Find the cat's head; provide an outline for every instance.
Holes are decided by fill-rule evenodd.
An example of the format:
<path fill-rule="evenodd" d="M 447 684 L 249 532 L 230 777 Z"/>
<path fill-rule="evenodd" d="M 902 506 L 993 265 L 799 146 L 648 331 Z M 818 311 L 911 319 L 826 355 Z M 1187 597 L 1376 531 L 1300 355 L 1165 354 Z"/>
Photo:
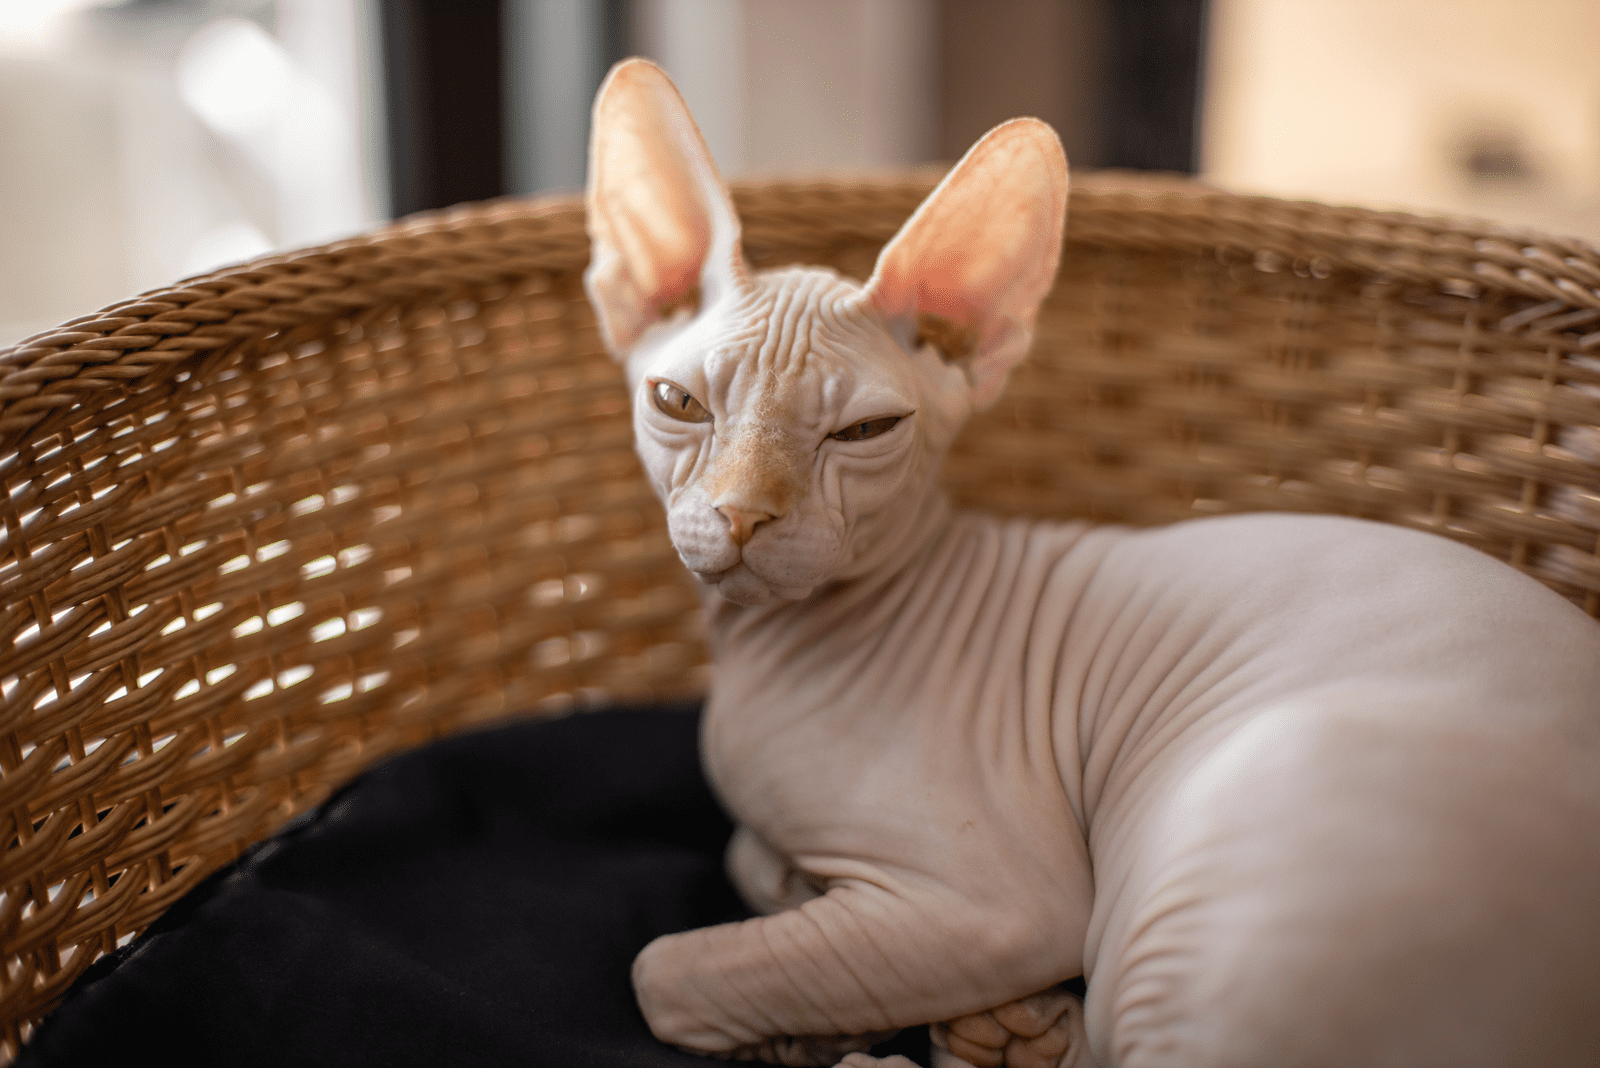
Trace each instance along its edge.
<path fill-rule="evenodd" d="M 607 346 L 628 370 L 639 456 L 667 510 L 672 541 L 684 563 L 727 598 L 746 605 L 801 597 L 825 583 L 889 564 L 917 544 L 942 457 L 965 418 L 994 399 L 1030 343 L 1035 316 L 1055 274 L 1066 203 L 1067 165 L 1054 132 L 1038 120 L 1018 119 L 996 128 L 975 145 L 886 246 L 865 286 L 814 266 L 752 272 L 744 261 L 733 203 L 679 94 L 661 69 L 640 59 L 614 67 L 595 101 L 587 200 L 592 259 L 584 280 Z"/>

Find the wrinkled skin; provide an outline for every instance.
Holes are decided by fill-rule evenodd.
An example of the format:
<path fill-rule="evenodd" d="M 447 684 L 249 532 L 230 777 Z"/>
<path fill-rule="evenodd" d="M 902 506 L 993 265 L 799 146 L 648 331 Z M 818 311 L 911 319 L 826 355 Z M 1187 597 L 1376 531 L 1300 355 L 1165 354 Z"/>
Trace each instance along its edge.
<path fill-rule="evenodd" d="M 814 268 L 750 273 L 738 253 L 738 220 L 680 100 L 659 70 L 637 61 L 614 70 L 597 103 L 590 190 L 591 298 L 633 389 L 639 457 L 666 508 L 674 546 L 705 587 L 716 672 L 702 734 L 707 773 L 737 823 L 728 870 L 760 918 L 657 938 L 637 958 L 633 979 L 644 1018 L 663 1041 L 717 1056 L 865 1067 L 872 1035 L 933 1021 L 943 1063 L 1082 1066 L 1574 1066 L 1600 1064 L 1600 627 L 1537 583 L 1474 551 L 1430 535 L 1334 517 L 1260 515 L 1198 521 L 1147 531 L 998 519 L 952 511 L 937 486 L 938 463 L 967 414 L 991 400 L 1026 349 L 1035 311 L 1054 273 L 1067 180 L 1057 144 L 1042 123 L 1012 122 L 981 141 L 890 245 L 865 286 Z M 930 314 L 972 342 L 941 352 L 918 336 Z M 1080 973 L 1089 979 L 1086 1005 L 1055 987 Z"/>

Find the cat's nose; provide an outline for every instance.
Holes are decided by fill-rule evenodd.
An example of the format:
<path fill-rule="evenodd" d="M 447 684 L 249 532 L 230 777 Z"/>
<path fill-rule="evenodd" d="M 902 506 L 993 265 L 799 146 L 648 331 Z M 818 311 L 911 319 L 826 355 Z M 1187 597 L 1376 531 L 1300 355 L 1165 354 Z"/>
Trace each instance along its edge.
<path fill-rule="evenodd" d="M 726 518 L 729 524 L 729 535 L 736 545 L 742 547 L 750 540 L 757 526 L 774 518 L 772 514 L 763 511 L 744 509 L 725 504 L 715 509 Z"/>

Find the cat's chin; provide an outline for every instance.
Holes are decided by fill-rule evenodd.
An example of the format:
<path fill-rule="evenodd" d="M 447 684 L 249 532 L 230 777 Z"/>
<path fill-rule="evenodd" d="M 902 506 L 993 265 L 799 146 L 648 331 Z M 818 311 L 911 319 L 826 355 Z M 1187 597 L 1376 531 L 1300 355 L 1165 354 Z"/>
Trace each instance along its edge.
<path fill-rule="evenodd" d="M 810 595 L 813 587 L 791 587 L 774 584 L 760 577 L 745 564 L 741 563 L 726 570 L 712 574 L 696 572 L 700 580 L 713 588 L 725 599 L 738 605 L 750 607 L 786 601 L 799 601 Z"/>

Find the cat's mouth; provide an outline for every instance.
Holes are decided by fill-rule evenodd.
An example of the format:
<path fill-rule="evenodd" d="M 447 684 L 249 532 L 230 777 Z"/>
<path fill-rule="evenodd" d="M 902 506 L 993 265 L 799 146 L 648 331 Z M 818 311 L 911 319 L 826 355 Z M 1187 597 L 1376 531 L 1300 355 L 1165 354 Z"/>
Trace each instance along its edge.
<path fill-rule="evenodd" d="M 813 586 L 794 587 L 778 584 L 762 576 L 742 560 L 732 566 L 718 571 L 704 571 L 691 569 L 701 582 L 717 590 L 721 596 L 740 605 L 752 606 L 781 601 L 795 601 L 803 599 L 811 593 Z"/>
<path fill-rule="evenodd" d="M 782 531 L 764 529 L 748 544 L 740 545 L 730 536 L 722 516 L 709 509 L 679 507 L 669 510 L 669 535 L 681 561 L 703 584 L 734 604 L 753 605 L 805 599 L 836 569 L 839 540 L 828 523 L 796 524 Z"/>

